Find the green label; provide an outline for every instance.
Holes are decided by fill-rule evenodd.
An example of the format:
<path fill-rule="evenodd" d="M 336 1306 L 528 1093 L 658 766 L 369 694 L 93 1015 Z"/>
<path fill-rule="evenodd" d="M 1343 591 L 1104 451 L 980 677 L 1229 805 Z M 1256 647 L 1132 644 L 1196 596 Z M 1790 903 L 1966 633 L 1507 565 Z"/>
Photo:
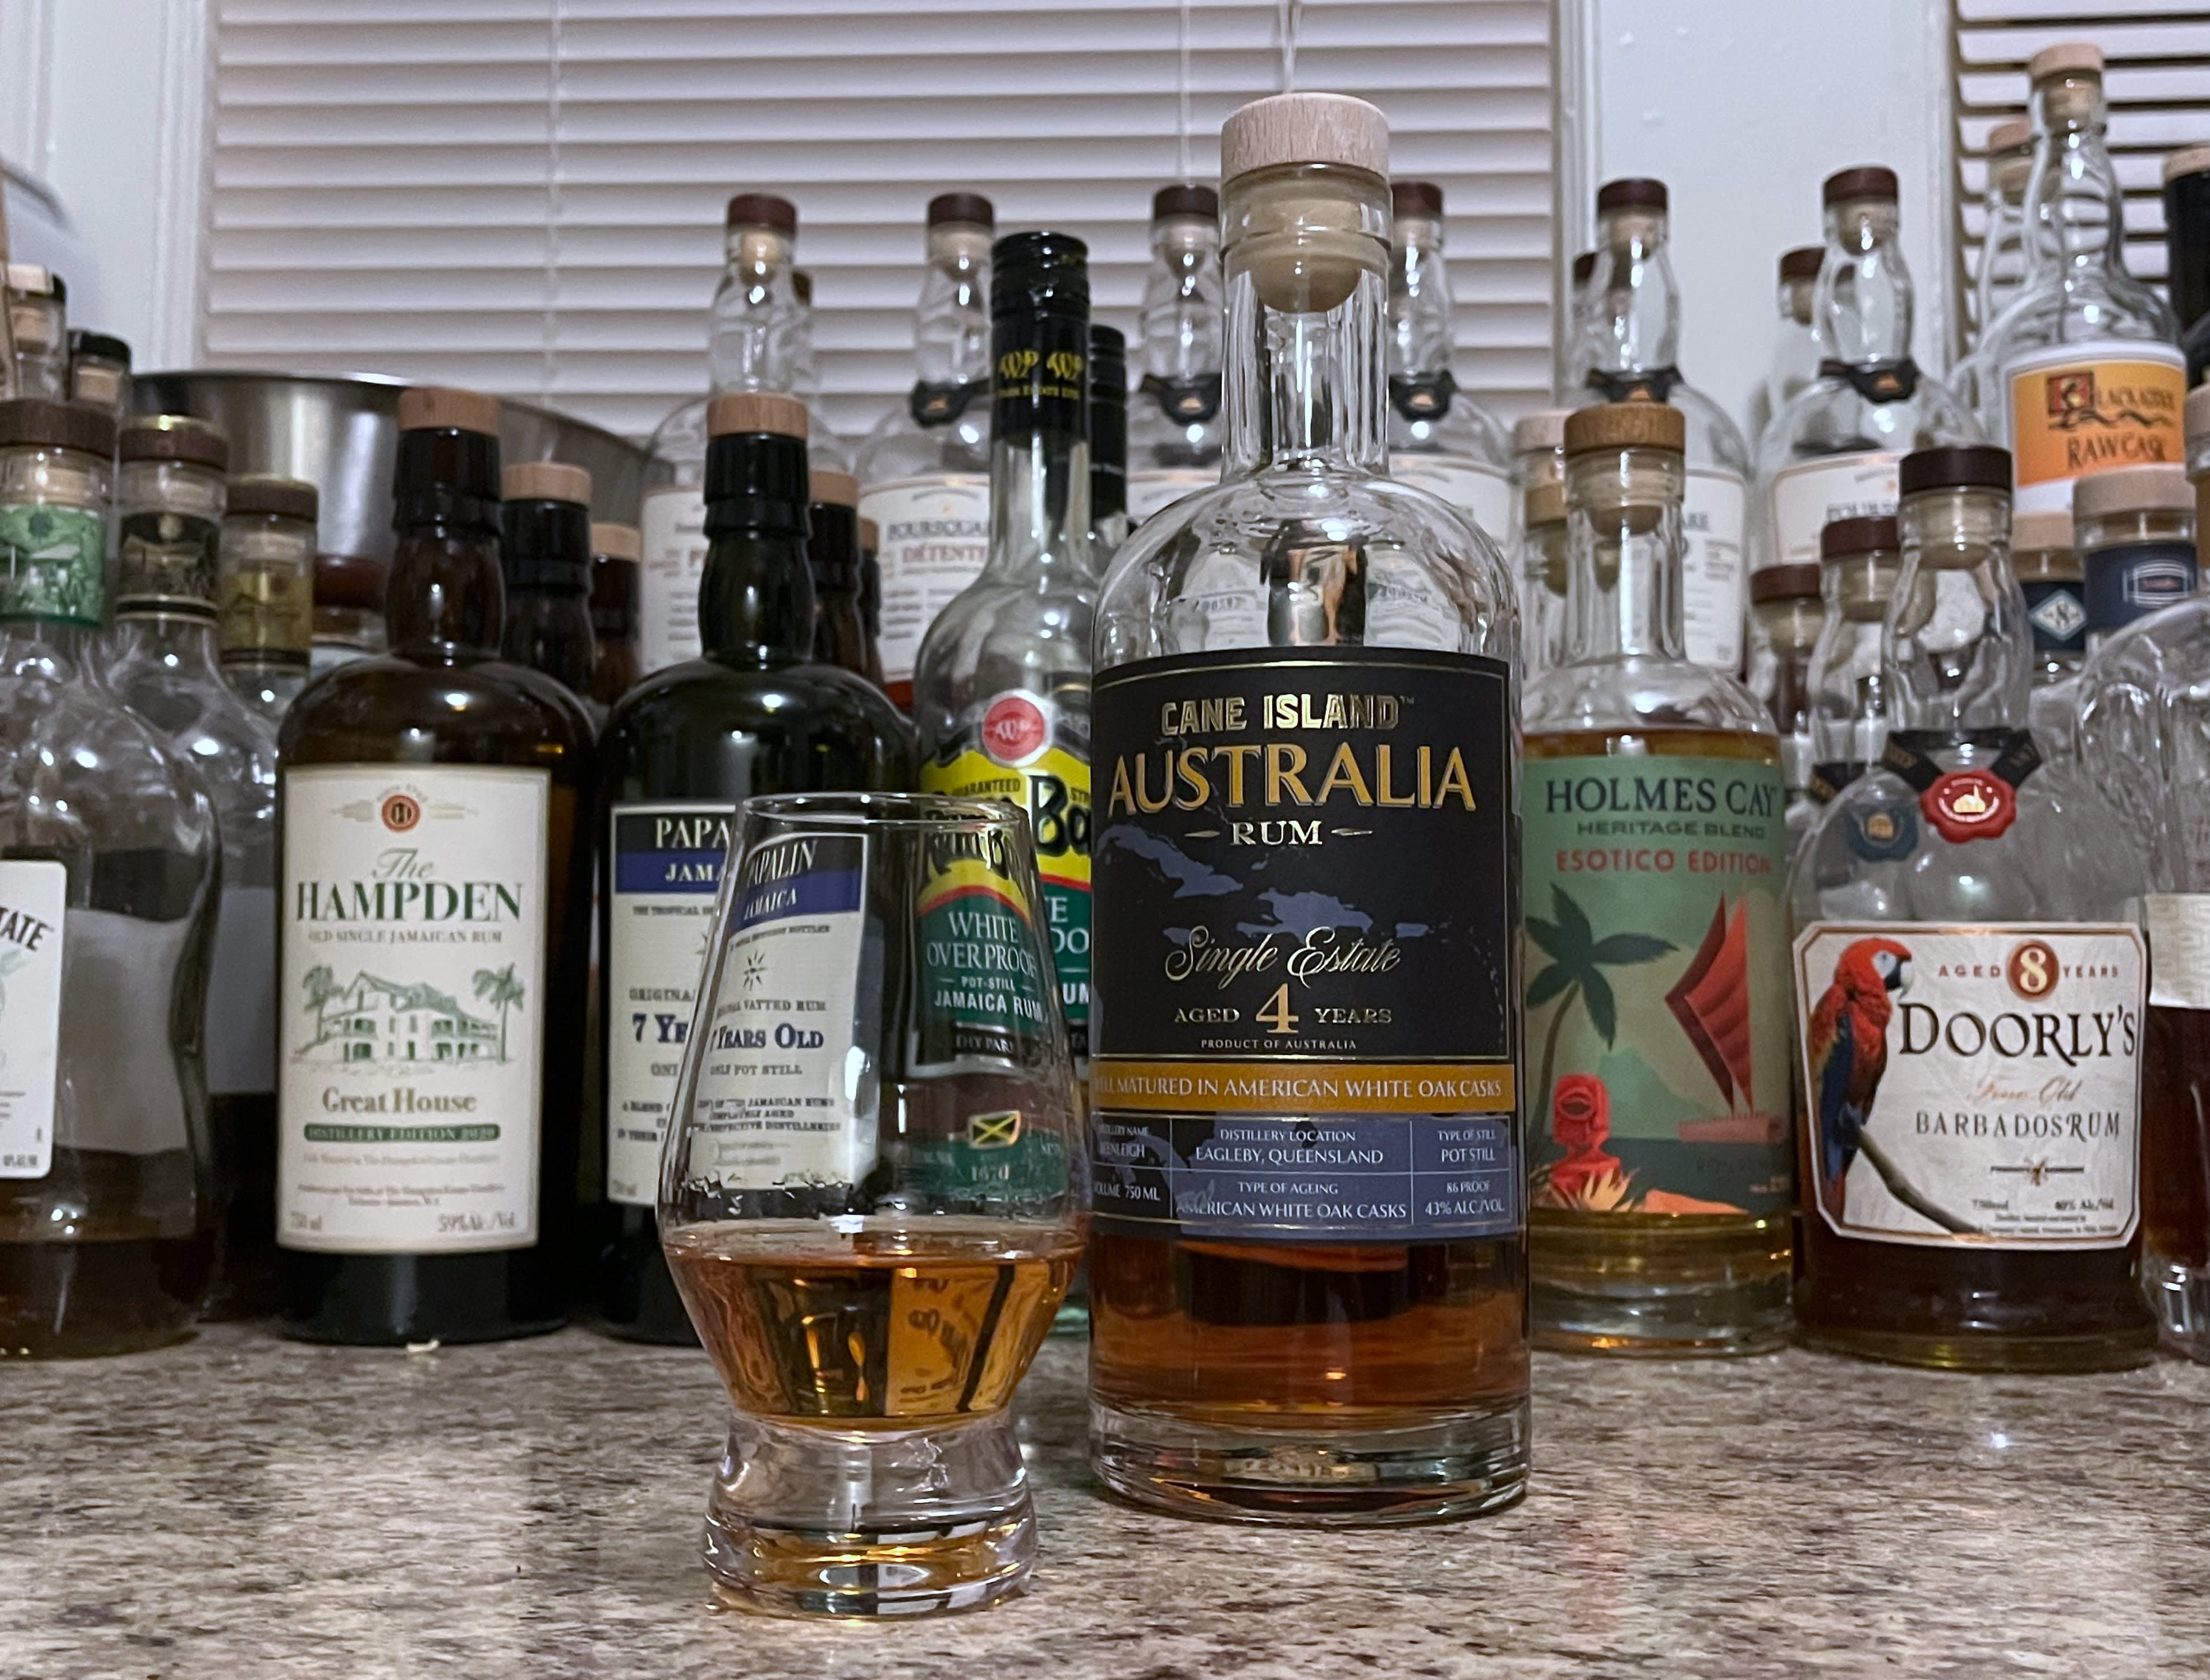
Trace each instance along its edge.
<path fill-rule="evenodd" d="M 105 517 L 100 511 L 39 504 L 0 505 L 0 619 L 36 619 L 94 627 L 101 622 L 104 605 Z"/>
<path fill-rule="evenodd" d="M 1790 1004 L 1784 867 L 1784 783 L 1778 765 L 1729 758 L 1665 756 L 1533 758 L 1525 764 L 1524 825 L 1531 1205 L 1588 1213 L 1709 1214 L 1778 1212 L 1792 1200 L 1789 1055 Z"/>
<path fill-rule="evenodd" d="M 964 1135 L 913 1141 L 909 1182 L 943 1203 L 957 1205 L 950 1211 L 964 1211 L 979 1202 L 998 1212 L 1002 1203 L 1029 1206 L 1065 1194 L 1068 1182 L 1066 1147 L 1057 1133 L 1031 1125 L 1030 1116 L 1017 1109 L 975 1114 L 967 1117 Z"/>
<path fill-rule="evenodd" d="M 920 970 L 911 1059 L 915 1073 L 944 1073 L 963 1066 L 1031 1065 L 1048 1030 L 1053 1006 L 1033 907 L 1001 855 L 1001 837 L 954 834 L 933 840 L 916 903 L 916 947 Z"/>

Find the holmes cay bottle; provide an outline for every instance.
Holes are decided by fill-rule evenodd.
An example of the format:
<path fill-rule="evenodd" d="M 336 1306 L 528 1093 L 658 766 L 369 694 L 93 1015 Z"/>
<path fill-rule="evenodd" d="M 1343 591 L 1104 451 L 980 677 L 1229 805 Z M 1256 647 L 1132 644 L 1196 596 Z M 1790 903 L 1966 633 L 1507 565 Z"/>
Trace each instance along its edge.
<path fill-rule="evenodd" d="M 1255 1521 L 1398 1522 L 1494 1509 L 1524 1487 L 1528 1372 L 1516 1073 L 1519 1024 L 1513 580 L 1494 547 L 1448 504 L 1386 478 L 1387 126 L 1374 107 L 1336 94 L 1293 94 L 1247 106 L 1223 130 L 1229 321 L 1223 480 L 1152 518 L 1121 547 L 1100 595 L 1092 717 L 1102 813 L 1094 842 L 1092 1459 L 1109 1486 L 1155 1506 Z"/>
<path fill-rule="evenodd" d="M 576 1236 L 577 1151 L 588 958 L 589 843 L 583 821 L 595 792 L 592 748 L 580 707 L 553 680 L 498 658 L 505 604 L 499 557 L 498 404 L 474 392 L 423 388 L 402 394 L 395 490 L 396 552 L 385 607 L 391 653 L 348 662 L 309 686 L 291 707 L 280 740 L 278 1239 L 286 1252 L 284 1328 L 305 1339 L 371 1344 L 493 1339 L 555 1328 L 566 1313 Z"/>

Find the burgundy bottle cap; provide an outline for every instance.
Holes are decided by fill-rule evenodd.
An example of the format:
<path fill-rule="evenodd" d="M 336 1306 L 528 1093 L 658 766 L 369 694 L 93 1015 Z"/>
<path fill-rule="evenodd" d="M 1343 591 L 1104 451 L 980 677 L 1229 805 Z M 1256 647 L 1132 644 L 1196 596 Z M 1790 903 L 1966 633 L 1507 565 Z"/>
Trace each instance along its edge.
<path fill-rule="evenodd" d="M 1916 451 L 1905 457 L 1899 467 L 1899 496 L 1905 497 L 1924 491 L 1949 488 L 1988 488 L 2009 492 L 2013 484 L 2011 455 L 2006 449 L 1985 444 L 1942 445 Z"/>
<path fill-rule="evenodd" d="M 318 606 L 380 612 L 385 599 L 386 568 L 380 563 L 366 558 L 332 553 L 317 554 L 313 564 L 313 601 Z"/>
<path fill-rule="evenodd" d="M 925 215 L 927 227 L 951 224 L 972 224 L 994 229 L 994 207 L 987 196 L 969 191 L 953 191 L 939 195 L 929 201 Z"/>
<path fill-rule="evenodd" d="M 1822 187 L 1822 202 L 1828 206 L 1852 199 L 1871 198 L 1893 202 L 1899 198 L 1899 180 L 1894 170 L 1881 166 L 1859 166 L 1839 171 L 1827 178 Z"/>
<path fill-rule="evenodd" d="M 227 488 L 226 506 L 231 513 L 292 517 L 312 523 L 318 518 L 319 499 L 316 486 L 302 480 L 274 474 L 248 474 L 232 479 Z"/>
<path fill-rule="evenodd" d="M 762 192 L 748 192 L 736 195 L 728 199 L 724 219 L 726 227 L 761 226 L 775 228 L 788 235 L 796 236 L 799 215 L 793 202 L 778 195 Z"/>
<path fill-rule="evenodd" d="M 1821 246 L 1807 246 L 1790 249 L 1779 257 L 1778 269 L 1780 278 L 1784 282 L 1815 279 L 1822 264 L 1824 251 Z"/>
<path fill-rule="evenodd" d="M 135 419 L 124 426 L 120 438 L 119 456 L 125 462 L 168 461 L 208 467 L 219 473 L 227 473 L 231 452 L 226 434 L 213 423 L 190 416 L 163 414 Z"/>
<path fill-rule="evenodd" d="M 1174 217 L 1193 217 L 1217 222 L 1221 212 L 1217 193 L 1213 188 L 1199 183 L 1172 184 L 1157 189 L 1152 198 L 1151 216 L 1154 222 Z"/>
<path fill-rule="evenodd" d="M 1893 515 L 1849 517 L 1828 523 L 1821 530 L 1820 542 L 1821 562 L 1831 562 L 1874 553 L 1899 551 L 1901 547 L 1899 520 Z"/>
<path fill-rule="evenodd" d="M 1644 208 L 1664 212 L 1669 208 L 1669 192 L 1664 182 L 1650 178 L 1626 178 L 1605 183 L 1599 189 L 1596 198 L 1598 214 L 1632 208 Z"/>
<path fill-rule="evenodd" d="M 1391 183 L 1392 213 L 1398 216 L 1411 215 L 1440 216 L 1443 212 L 1443 190 L 1438 184 L 1421 180 L 1395 180 Z"/>
<path fill-rule="evenodd" d="M 1753 573 L 1750 581 L 1750 597 L 1754 606 L 1776 601 L 1817 598 L 1821 593 L 1819 565 L 1798 562 L 1769 566 Z"/>
<path fill-rule="evenodd" d="M 41 398 L 18 398 L 0 402 L 0 445 L 63 448 L 110 458 L 116 453 L 116 424 L 112 413 L 103 408 Z"/>

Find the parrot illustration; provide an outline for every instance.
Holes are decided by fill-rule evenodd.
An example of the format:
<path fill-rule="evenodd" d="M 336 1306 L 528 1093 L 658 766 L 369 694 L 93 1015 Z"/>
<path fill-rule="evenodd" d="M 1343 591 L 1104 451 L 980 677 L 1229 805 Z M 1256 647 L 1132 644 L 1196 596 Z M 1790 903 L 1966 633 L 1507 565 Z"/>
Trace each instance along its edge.
<path fill-rule="evenodd" d="M 1887 938 L 1869 938 L 1851 943 L 1839 958 L 1833 979 L 1813 1011 L 1808 1032 L 1809 1099 L 1814 1105 L 1820 1198 L 1827 1212 L 1837 1220 L 1843 1216 L 1846 1175 L 1860 1148 L 1862 1133 L 1887 1064 L 1886 1033 L 1896 997 L 1909 990 L 1911 954 L 1904 945 Z"/>

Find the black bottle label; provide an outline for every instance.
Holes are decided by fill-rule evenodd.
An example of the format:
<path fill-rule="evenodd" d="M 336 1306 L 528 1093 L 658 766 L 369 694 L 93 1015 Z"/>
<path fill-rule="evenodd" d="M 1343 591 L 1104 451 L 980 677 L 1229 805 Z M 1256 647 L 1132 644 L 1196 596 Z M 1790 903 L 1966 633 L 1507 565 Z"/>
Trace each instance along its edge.
<path fill-rule="evenodd" d="M 1093 1181 L 1097 1216 L 1152 1234 L 1344 1242 L 1426 1240 L 1508 1234 L 1523 1220 L 1515 1109 L 1517 861 L 1508 670 L 1491 658 L 1392 649 L 1245 650 L 1150 660 L 1100 674 L 1093 692 L 1093 763 L 1100 807 L 1094 841 Z"/>
<path fill-rule="evenodd" d="M 1086 318 L 1068 316 L 1015 315 L 1001 317 L 996 329 L 993 426 L 999 438 L 1028 436 L 1042 430 L 1086 438 L 1088 421 L 1088 329 Z"/>

